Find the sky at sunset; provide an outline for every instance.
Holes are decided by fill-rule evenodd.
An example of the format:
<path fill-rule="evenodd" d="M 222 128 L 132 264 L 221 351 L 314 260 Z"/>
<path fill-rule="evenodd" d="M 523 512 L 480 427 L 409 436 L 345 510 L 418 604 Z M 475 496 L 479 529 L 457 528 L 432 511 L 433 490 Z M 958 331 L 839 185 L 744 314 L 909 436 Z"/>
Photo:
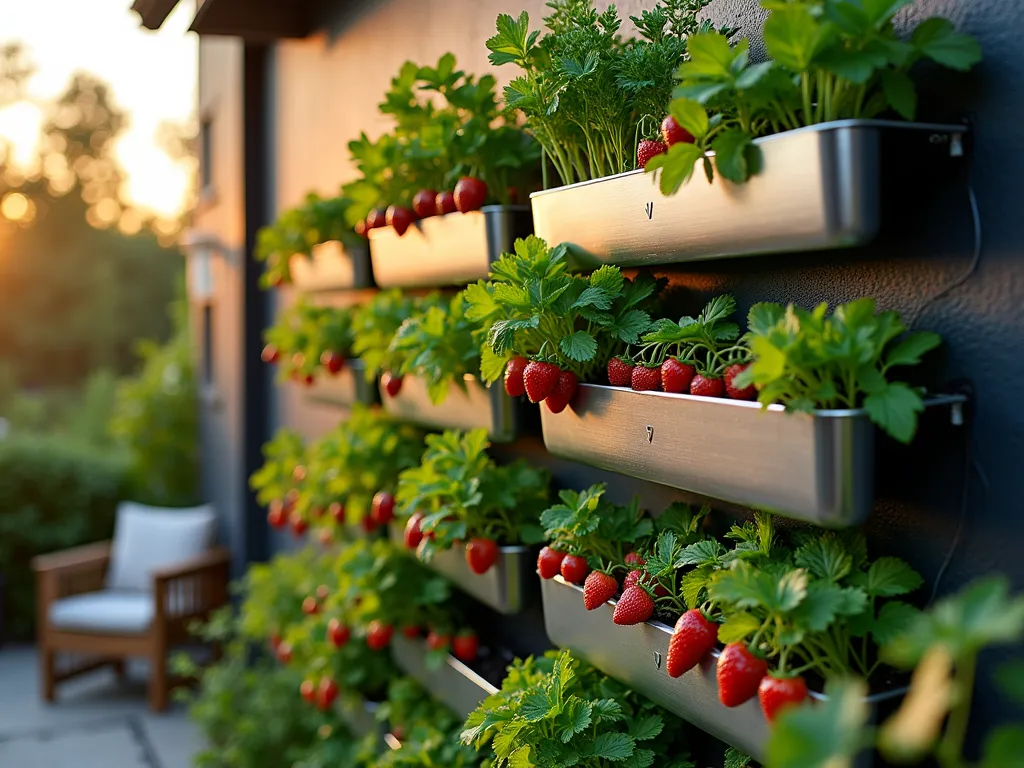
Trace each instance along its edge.
<path fill-rule="evenodd" d="M 187 122 L 194 113 L 195 97 L 197 36 L 186 32 L 196 4 L 182 1 L 157 33 L 142 29 L 138 16 L 130 10 L 131 0 L 0 0 L 0 44 L 20 40 L 37 69 L 27 88 L 30 98 L 52 100 L 64 90 L 74 72 L 83 69 L 110 84 L 116 105 L 127 113 L 129 125 L 115 149 L 128 176 L 125 197 L 134 204 L 168 217 L 180 212 L 188 185 L 188 170 L 169 159 L 156 144 L 156 130 L 162 121 Z M 16 161 L 30 163 L 33 157 L 42 116 L 39 107 L 25 103 L 0 111 L 0 136 L 13 143 Z"/>

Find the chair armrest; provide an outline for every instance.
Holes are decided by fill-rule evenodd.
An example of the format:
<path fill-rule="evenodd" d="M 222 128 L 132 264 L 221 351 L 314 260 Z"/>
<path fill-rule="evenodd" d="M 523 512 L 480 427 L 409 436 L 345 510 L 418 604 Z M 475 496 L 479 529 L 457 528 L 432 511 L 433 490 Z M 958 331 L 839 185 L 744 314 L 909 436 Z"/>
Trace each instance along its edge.
<path fill-rule="evenodd" d="M 105 568 L 109 564 L 111 542 L 108 540 L 37 556 L 30 562 L 35 573 L 64 572 L 99 569 Z"/>
<path fill-rule="evenodd" d="M 155 603 L 155 622 L 158 627 L 169 627 L 171 623 L 180 629 L 186 625 L 188 619 L 206 617 L 212 611 L 227 603 L 231 556 L 227 549 L 217 548 L 208 551 L 195 558 L 160 569 L 152 573 Z"/>
<path fill-rule="evenodd" d="M 164 582 L 195 575 L 205 571 L 229 567 L 231 560 L 230 551 L 225 548 L 215 548 L 189 560 L 156 570 L 151 575 L 155 582 Z"/>
<path fill-rule="evenodd" d="M 50 603 L 58 599 L 102 589 L 110 559 L 110 541 L 104 541 L 34 557 L 31 563 L 36 575 L 37 587 L 37 614 L 40 628 L 45 626 Z"/>

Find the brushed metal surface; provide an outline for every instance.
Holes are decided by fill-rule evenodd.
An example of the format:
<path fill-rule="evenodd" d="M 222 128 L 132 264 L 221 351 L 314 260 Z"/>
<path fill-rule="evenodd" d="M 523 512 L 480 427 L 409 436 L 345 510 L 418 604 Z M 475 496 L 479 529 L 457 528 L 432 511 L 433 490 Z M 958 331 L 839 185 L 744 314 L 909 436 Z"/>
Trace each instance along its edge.
<path fill-rule="evenodd" d="M 346 250 L 340 241 L 330 241 L 314 246 L 310 258 L 297 254 L 292 256 L 289 264 L 293 284 L 296 289 L 303 292 L 314 292 L 369 287 L 371 283 L 369 256 L 366 247 L 350 250 Z"/>
<path fill-rule="evenodd" d="M 502 614 L 509 615 L 521 612 L 523 605 L 523 598 L 529 586 L 527 582 L 534 579 L 535 560 L 530 549 L 524 546 L 506 546 L 500 548 L 497 562 L 485 573 L 479 576 L 469 568 L 465 558 L 465 545 L 458 544 L 446 551 L 438 552 L 425 566 L 435 572 L 446 577 L 455 587 Z M 393 523 L 388 526 L 391 542 L 404 549 L 404 530 L 402 524 Z"/>
<path fill-rule="evenodd" d="M 463 284 L 487 278 L 490 264 L 512 248 L 515 238 L 531 233 L 530 208 L 526 206 L 487 206 L 478 211 L 431 217 L 415 222 L 400 238 L 390 226 L 370 231 L 370 249 L 374 280 L 379 287 L 425 287 Z"/>
<path fill-rule="evenodd" d="M 804 251 L 861 245 L 873 240 L 880 227 L 880 190 L 883 174 L 880 161 L 880 132 L 884 130 L 920 130 L 925 143 L 931 133 L 964 133 L 964 127 L 896 123 L 881 121 L 838 121 L 757 139 L 763 154 L 763 171 L 740 186 L 718 177 L 709 185 L 699 167 L 693 179 L 672 197 L 662 196 L 652 178 L 640 170 L 531 194 L 535 232 L 550 243 L 569 242 L 583 266 L 596 264 L 643 265 L 770 253 Z"/>
<path fill-rule="evenodd" d="M 381 400 L 386 411 L 399 419 L 415 423 L 428 428 L 469 430 L 484 427 L 493 441 L 506 442 L 513 440 L 516 434 L 515 404 L 500 384 L 489 387 L 484 386 L 475 376 L 465 375 L 466 391 L 452 385 L 445 400 L 437 406 L 431 402 L 426 381 L 418 377 L 406 375 L 397 396 L 391 397 L 380 387 Z"/>
<path fill-rule="evenodd" d="M 609 470 L 828 527 L 856 525 L 868 518 L 874 497 L 874 444 L 876 431 L 863 410 L 819 411 L 814 414 L 790 413 L 776 404 L 765 410 L 757 403 L 654 392 L 635 392 L 627 388 L 583 384 L 571 406 L 560 414 L 540 409 L 545 446 L 553 454 Z M 930 398 L 928 405 L 946 404 L 963 398 Z"/>
<path fill-rule="evenodd" d="M 349 407 L 356 403 L 370 404 L 375 402 L 377 393 L 374 384 L 367 381 L 364 374 L 365 367 L 359 358 L 347 359 L 345 366 L 338 374 L 332 375 L 321 369 L 307 395 L 307 399 L 344 407 Z"/>
<path fill-rule="evenodd" d="M 453 656 L 449 655 L 445 664 L 435 670 L 428 669 L 425 662 L 427 651 L 424 640 L 411 640 L 397 633 L 392 641 L 393 655 L 399 667 L 425 687 L 435 697 L 464 718 L 477 707 L 483 699 L 495 693 L 499 690 Z"/>

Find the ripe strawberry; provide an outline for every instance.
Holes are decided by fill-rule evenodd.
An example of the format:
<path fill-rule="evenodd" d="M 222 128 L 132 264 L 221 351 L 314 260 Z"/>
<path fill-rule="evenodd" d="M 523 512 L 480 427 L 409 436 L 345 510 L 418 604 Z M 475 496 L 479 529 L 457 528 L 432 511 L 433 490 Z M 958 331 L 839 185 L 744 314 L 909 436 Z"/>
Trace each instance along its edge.
<path fill-rule="evenodd" d="M 316 684 L 311 680 L 307 679 L 302 682 L 300 686 L 300 693 L 303 699 L 310 703 L 314 703 L 316 699 Z"/>
<path fill-rule="evenodd" d="M 472 571 L 476 574 L 481 575 L 487 572 L 496 561 L 499 554 L 499 549 L 497 543 L 489 538 L 475 537 L 470 540 L 465 549 L 465 555 L 466 561 Z"/>
<path fill-rule="evenodd" d="M 375 524 L 379 526 L 388 524 L 394 517 L 395 500 L 393 494 L 382 491 L 375 494 L 372 501 L 371 510 L 371 516 Z"/>
<path fill-rule="evenodd" d="M 437 194 L 435 201 L 435 207 L 437 215 L 443 215 L 451 213 L 457 210 L 453 193 L 450 191 L 442 191 Z"/>
<path fill-rule="evenodd" d="M 367 216 L 365 224 L 367 230 L 378 228 L 381 228 L 387 225 L 387 221 L 386 210 L 378 208 L 372 210 Z"/>
<path fill-rule="evenodd" d="M 733 382 L 735 378 L 749 367 L 749 364 L 735 364 L 726 368 L 724 375 L 724 380 L 726 393 L 729 398 L 740 400 L 755 400 L 757 396 L 757 390 L 753 384 L 741 389 L 734 386 Z"/>
<path fill-rule="evenodd" d="M 398 236 L 403 236 L 414 219 L 413 212 L 406 207 L 392 205 L 387 209 L 386 218 L 387 224 L 392 227 Z"/>
<path fill-rule="evenodd" d="M 541 549 L 539 554 L 537 563 L 539 575 L 544 579 L 550 579 L 559 574 L 562 563 L 565 557 L 565 553 L 546 546 Z"/>
<path fill-rule="evenodd" d="M 545 400 L 545 402 L 552 413 L 559 413 L 563 411 L 572 400 L 576 393 L 578 386 L 578 380 L 574 373 L 567 371 L 561 371 L 556 382 L 554 390 L 548 396 Z"/>
<path fill-rule="evenodd" d="M 318 600 L 323 601 L 327 599 L 330 595 L 330 590 L 328 586 L 324 584 L 320 584 L 317 588 L 315 593 Z"/>
<path fill-rule="evenodd" d="M 567 581 L 574 584 L 578 584 L 584 581 L 589 571 L 589 566 L 585 558 L 577 555 L 565 555 L 560 566 L 560 572 L 563 578 Z"/>
<path fill-rule="evenodd" d="M 318 530 L 317 535 L 318 540 L 322 546 L 327 547 L 333 543 L 333 531 L 329 528 L 323 528 Z"/>
<path fill-rule="evenodd" d="M 376 522 L 371 514 L 367 514 L 361 519 L 360 523 L 365 533 L 369 534 L 374 532 L 378 527 Z"/>
<path fill-rule="evenodd" d="M 719 699 L 725 707 L 735 707 L 744 703 L 756 695 L 761 681 L 767 673 L 767 663 L 753 654 L 743 642 L 727 644 L 717 662 L 716 675 L 719 691 Z"/>
<path fill-rule="evenodd" d="M 325 350 L 321 355 L 320 362 L 328 371 L 332 376 L 337 374 L 344 368 L 345 359 L 342 355 L 330 350 Z"/>
<path fill-rule="evenodd" d="M 768 722 L 773 722 L 778 713 L 785 708 L 796 705 L 804 701 L 808 695 L 808 690 L 805 679 L 801 677 L 780 678 L 769 675 L 765 675 L 759 684 L 758 693 L 762 709 Z"/>
<path fill-rule="evenodd" d="M 688 131 L 678 124 L 674 117 L 670 115 L 665 117 L 661 125 L 661 132 L 664 142 L 670 147 L 677 143 L 694 143 L 695 139 Z"/>
<path fill-rule="evenodd" d="M 504 376 L 504 383 L 507 394 L 512 397 L 517 397 L 525 394 L 524 371 L 529 362 L 526 357 L 517 356 L 510 359 L 506 366 Z"/>
<path fill-rule="evenodd" d="M 397 396 L 401 389 L 404 378 L 400 375 L 396 375 L 389 372 L 384 372 L 381 377 L 381 383 L 383 384 L 386 394 L 392 398 Z"/>
<path fill-rule="evenodd" d="M 276 346 L 272 344 L 267 344 L 261 352 L 261 359 L 264 363 L 271 364 L 275 364 L 279 359 L 280 355 Z"/>
<path fill-rule="evenodd" d="M 647 621 L 654 613 L 655 605 L 652 596 L 642 586 L 634 585 L 625 589 L 619 600 L 616 604 L 613 616 L 613 622 L 618 625 L 634 625 Z"/>
<path fill-rule="evenodd" d="M 324 676 L 321 680 L 317 692 L 316 702 L 318 707 L 322 710 L 327 710 L 336 699 L 339 692 L 339 687 L 332 678 Z"/>
<path fill-rule="evenodd" d="M 268 523 L 274 528 L 283 528 L 288 522 L 288 514 L 285 510 L 285 506 L 283 502 L 275 499 L 270 503 L 267 516 Z"/>
<path fill-rule="evenodd" d="M 659 367 L 650 367 L 643 365 L 638 365 L 633 369 L 631 377 L 631 388 L 636 391 L 659 391 L 661 387 L 661 376 Z"/>
<path fill-rule="evenodd" d="M 542 361 L 532 361 L 524 368 L 524 388 L 530 402 L 539 403 L 550 395 L 556 386 L 560 372 L 556 364 Z"/>
<path fill-rule="evenodd" d="M 366 643 L 369 648 L 376 651 L 382 650 L 390 644 L 394 631 L 394 627 L 379 620 L 373 620 L 368 626 L 366 634 Z"/>
<path fill-rule="evenodd" d="M 464 629 L 457 633 L 453 639 L 452 648 L 453 655 L 459 660 L 467 663 L 472 662 L 477 658 L 479 647 L 479 642 L 476 633 L 470 629 Z"/>
<path fill-rule="evenodd" d="M 457 210 L 463 213 L 480 209 L 484 205 L 487 195 L 487 188 L 485 182 L 475 177 L 462 177 L 456 184 L 454 192 L 454 199 Z"/>
<path fill-rule="evenodd" d="M 645 168 L 648 161 L 654 156 L 665 153 L 669 148 L 663 141 L 656 140 L 645 139 L 639 142 L 637 153 L 637 163 L 639 167 Z"/>
<path fill-rule="evenodd" d="M 424 189 L 417 192 L 412 201 L 413 211 L 418 218 L 426 218 L 438 214 L 436 203 L 437 192 L 432 189 Z"/>
<path fill-rule="evenodd" d="M 367 238 L 367 228 L 365 220 L 361 220 L 355 224 L 354 229 L 355 233 L 362 238 Z"/>
<path fill-rule="evenodd" d="M 646 564 L 646 560 L 636 552 L 632 551 L 624 557 L 624 564 L 635 567 L 641 567 Z"/>
<path fill-rule="evenodd" d="M 722 397 L 725 392 L 725 387 L 723 379 L 696 374 L 693 378 L 690 384 L 690 395 L 709 397 Z"/>
<path fill-rule="evenodd" d="M 437 651 L 443 650 L 447 651 L 451 644 L 451 635 L 442 633 L 432 629 L 428 633 L 426 640 L 426 645 L 430 650 Z"/>
<path fill-rule="evenodd" d="M 300 352 L 294 352 L 291 359 L 293 367 L 297 369 L 301 369 L 305 364 L 305 357 L 304 353 Z"/>
<path fill-rule="evenodd" d="M 291 662 L 293 655 L 293 650 L 291 644 L 287 642 L 281 642 L 276 649 L 276 658 L 283 664 L 288 664 Z"/>
<path fill-rule="evenodd" d="M 282 643 L 280 636 L 276 633 L 272 633 L 269 637 L 269 646 L 274 653 L 277 653 Z"/>
<path fill-rule="evenodd" d="M 300 513 L 294 510 L 289 517 L 290 526 L 293 534 L 297 537 L 301 537 L 305 533 L 308 528 L 308 523 Z"/>
<path fill-rule="evenodd" d="M 346 645 L 349 641 L 351 633 L 349 628 L 336 618 L 332 618 L 328 623 L 327 630 L 327 635 L 330 642 L 335 648 L 340 648 Z"/>
<path fill-rule="evenodd" d="M 308 387 L 314 385 L 315 378 L 313 374 L 307 373 L 302 379 L 303 384 Z"/>
<path fill-rule="evenodd" d="M 284 501 L 286 507 L 286 511 L 290 513 L 298 501 L 301 495 L 298 489 L 292 488 L 286 493 Z"/>
<path fill-rule="evenodd" d="M 404 544 L 407 549 L 414 550 L 418 547 L 423 538 L 423 534 L 420 527 L 421 522 L 424 517 L 423 513 L 419 512 L 414 512 L 407 520 L 404 531 Z"/>
<path fill-rule="evenodd" d="M 584 604 L 588 611 L 595 610 L 617 594 L 619 585 L 617 581 L 609 574 L 599 571 L 593 571 L 586 578 L 584 586 Z"/>
<path fill-rule="evenodd" d="M 700 610 L 691 609 L 681 615 L 677 621 L 670 639 L 666 665 L 666 669 L 670 677 L 677 678 L 698 664 L 713 648 L 717 640 L 718 625 L 708 620 Z"/>
<path fill-rule="evenodd" d="M 697 370 L 693 366 L 683 363 L 674 358 L 668 358 L 661 364 L 661 380 L 662 388 L 665 392 L 676 393 L 687 393 Z"/>
<path fill-rule="evenodd" d="M 614 357 L 609 362 L 607 368 L 608 379 L 611 386 L 617 386 L 624 387 L 631 386 L 631 380 L 633 371 L 635 366 L 632 362 L 620 357 Z"/>
<path fill-rule="evenodd" d="M 642 571 L 638 569 L 629 571 L 623 581 L 622 588 L 624 590 L 631 586 L 634 586 L 638 584 L 643 573 Z"/>
<path fill-rule="evenodd" d="M 414 640 L 419 638 L 421 633 L 421 628 L 416 625 L 406 625 L 401 630 L 404 637 Z"/>
<path fill-rule="evenodd" d="M 303 601 L 301 607 L 303 612 L 308 615 L 314 615 L 318 613 L 319 607 L 316 598 L 312 596 L 307 596 Z"/>
<path fill-rule="evenodd" d="M 336 501 L 330 504 L 327 511 L 328 513 L 338 525 L 344 525 L 346 521 L 346 511 L 344 505 Z"/>
<path fill-rule="evenodd" d="M 405 730 L 400 724 L 395 724 L 391 726 L 390 734 L 394 739 L 400 743 L 405 740 Z"/>

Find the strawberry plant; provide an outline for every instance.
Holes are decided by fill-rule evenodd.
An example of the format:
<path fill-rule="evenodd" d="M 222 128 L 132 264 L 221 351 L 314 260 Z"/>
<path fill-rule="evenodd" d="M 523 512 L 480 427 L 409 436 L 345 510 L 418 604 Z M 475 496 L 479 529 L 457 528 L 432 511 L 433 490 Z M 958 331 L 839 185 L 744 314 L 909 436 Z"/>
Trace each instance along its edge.
<path fill-rule="evenodd" d="M 762 31 L 770 62 L 751 63 L 746 38 L 731 46 L 725 34 L 709 30 L 691 36 L 687 44 L 689 60 L 678 67 L 679 84 L 668 113 L 693 137 L 693 141 L 676 143 L 667 153 L 651 158 L 646 171 L 656 173 L 663 194 L 673 194 L 692 176 L 696 165 L 701 164 L 710 182 L 715 171 L 731 182 L 742 183 L 761 169 L 761 152 L 752 140 L 759 136 L 835 120 L 871 118 L 892 112 L 909 121 L 916 117 L 917 99 L 910 69 L 923 58 L 954 70 L 967 71 L 982 58 L 979 45 L 970 37 L 955 31 L 950 20 L 932 16 L 918 24 L 908 39 L 900 38 L 893 22 L 895 14 L 913 0 L 873 3 L 850 0 L 813 0 L 781 3 L 762 0 L 762 6 L 770 10 Z"/>
<path fill-rule="evenodd" d="M 498 557 L 498 545 L 533 544 L 542 540 L 537 518 L 547 502 L 549 477 L 545 471 L 533 468 L 521 460 L 500 467 L 485 451 L 489 446 L 485 429 L 478 429 L 468 432 L 449 431 L 426 436 L 427 447 L 420 465 L 403 471 L 399 477 L 397 498 L 407 522 L 407 544 L 413 544 L 419 557 L 428 561 L 436 551 L 448 549 L 457 541 L 467 541 L 466 558 L 475 573 L 485 573 Z"/>
<path fill-rule="evenodd" d="M 452 712 L 428 695 L 416 682 L 409 678 L 399 678 L 391 682 L 387 699 L 377 710 L 377 719 L 390 725 L 392 734 L 402 745 L 400 749 L 389 750 L 379 757 L 374 768 L 384 768 L 390 766 L 444 766 L 448 768 L 468 768 L 481 765 L 485 757 L 472 747 L 461 744 L 462 721 Z"/>
<path fill-rule="evenodd" d="M 359 308 L 353 319 L 353 339 L 352 351 L 364 362 L 366 379 L 372 382 L 381 373 L 396 384 L 387 387 L 389 396 L 397 394 L 401 385 L 401 371 L 410 356 L 404 349 L 400 349 L 393 343 L 399 330 L 406 321 L 415 316 L 426 313 L 430 307 L 442 307 L 441 295 L 435 293 L 425 297 L 414 297 L 404 294 L 396 289 L 379 292 L 367 303 Z"/>
<path fill-rule="evenodd" d="M 810 312 L 790 304 L 785 310 L 779 305 L 762 303 L 750 308 L 747 340 L 754 362 L 733 380 L 736 387 L 757 386 L 759 400 L 765 404 L 780 402 L 789 410 L 809 412 L 816 408 L 864 408 L 872 422 L 901 442 L 909 442 L 916 430 L 918 414 L 924 407 L 920 391 L 900 381 L 890 381 L 892 369 L 919 364 L 923 355 L 941 344 L 940 336 L 930 332 L 904 333 L 908 330 L 895 311 L 876 312 L 875 300 L 866 298 L 837 306 L 830 316 L 824 302 Z"/>
<path fill-rule="evenodd" d="M 330 376 L 341 372 L 347 358 L 351 356 L 353 310 L 316 306 L 300 299 L 279 314 L 276 323 L 263 334 L 267 344 L 262 353 L 262 359 L 266 362 L 277 365 L 280 380 L 293 380 L 311 384 L 319 370 Z"/>

